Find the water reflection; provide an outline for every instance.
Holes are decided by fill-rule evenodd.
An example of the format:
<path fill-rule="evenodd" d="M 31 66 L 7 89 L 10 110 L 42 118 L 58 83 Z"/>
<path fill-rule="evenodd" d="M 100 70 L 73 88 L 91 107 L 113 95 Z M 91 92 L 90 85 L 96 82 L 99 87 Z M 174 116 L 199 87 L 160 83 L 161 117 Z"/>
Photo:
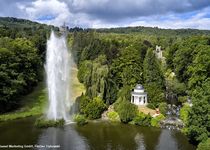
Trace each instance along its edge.
<path fill-rule="evenodd" d="M 175 141 L 171 135 L 172 132 L 174 132 L 166 129 L 163 129 L 161 132 L 161 134 L 159 138 L 159 142 L 157 146 L 156 145 L 156 150 L 172 150 L 170 149 L 178 150 L 176 141 Z"/>
<path fill-rule="evenodd" d="M 138 145 L 137 150 L 145 150 L 145 146 L 144 141 L 143 134 L 141 134 L 137 133 L 134 139 L 137 145 Z"/>
<path fill-rule="evenodd" d="M 86 125 L 81 127 L 74 124 L 69 125 L 61 128 L 55 128 L 39 129 L 34 127 L 34 123 L 35 119 L 31 118 L 23 119 L 1 123 L 0 124 L 0 145 L 7 144 L 29 144 L 52 145 L 60 145 L 61 150 L 111 150 L 195 150 L 195 147 L 188 143 L 187 139 L 184 135 L 179 132 L 165 129 L 153 128 L 145 127 L 141 127 L 133 125 L 127 125 L 119 123 L 99 122 L 91 122 Z"/>
<path fill-rule="evenodd" d="M 96 150 L 105 150 L 114 149 L 119 150 L 117 149 L 124 150 L 195 150 L 195 147 L 189 144 L 185 136 L 184 136 L 180 133 L 176 131 L 172 131 L 165 129 L 152 128 L 135 126 L 133 125 L 116 124 L 103 122 L 103 123 L 100 122 L 96 123 L 90 123 L 87 125 L 83 127 L 77 127 L 75 128 L 81 136 L 86 138 L 91 149 Z M 181 140 L 176 140 L 178 139 L 183 139 Z"/>
<path fill-rule="evenodd" d="M 127 125 L 115 123 L 112 124 L 107 122 L 96 122 L 94 123 L 90 123 L 83 127 L 76 127 L 76 129 L 81 136 L 86 137 L 86 138 L 92 150 L 109 150 L 114 149 L 119 150 L 117 149 L 124 150 L 136 149 L 138 146 L 135 141 L 134 138 L 137 132 L 135 129 L 131 129 L 129 125 Z"/>
<path fill-rule="evenodd" d="M 89 149 L 89 147 L 85 138 L 79 135 L 72 125 L 69 125 L 62 128 L 49 128 L 43 131 L 40 137 L 39 138 L 37 143 L 40 145 L 60 145 L 60 149 L 65 150 L 85 150 Z"/>
<path fill-rule="evenodd" d="M 159 137 L 159 142 L 156 147 L 156 150 L 193 150 L 197 149 L 193 145 L 189 144 L 187 138 L 181 134 L 181 133 L 174 130 L 171 131 L 166 129 L 162 129 L 161 132 L 160 139 Z"/>

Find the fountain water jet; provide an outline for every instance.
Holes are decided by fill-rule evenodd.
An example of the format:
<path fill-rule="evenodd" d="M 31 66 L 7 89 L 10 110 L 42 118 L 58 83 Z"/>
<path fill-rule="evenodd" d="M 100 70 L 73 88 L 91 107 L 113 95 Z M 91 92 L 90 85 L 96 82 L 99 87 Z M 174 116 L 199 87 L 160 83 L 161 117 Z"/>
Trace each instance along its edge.
<path fill-rule="evenodd" d="M 56 36 L 54 32 L 52 30 L 50 37 L 50 38 L 47 42 L 47 46 L 46 63 L 45 67 L 47 76 L 47 83 L 48 93 L 49 107 L 47 113 L 47 119 L 54 120 L 63 119 L 66 121 L 70 119 L 69 113 L 68 112 L 70 108 L 71 104 L 69 99 L 70 95 L 70 89 L 69 87 L 70 81 L 69 82 L 70 77 L 70 54 L 69 54 L 66 42 L 66 37 L 67 36 L 63 35 L 60 37 Z"/>

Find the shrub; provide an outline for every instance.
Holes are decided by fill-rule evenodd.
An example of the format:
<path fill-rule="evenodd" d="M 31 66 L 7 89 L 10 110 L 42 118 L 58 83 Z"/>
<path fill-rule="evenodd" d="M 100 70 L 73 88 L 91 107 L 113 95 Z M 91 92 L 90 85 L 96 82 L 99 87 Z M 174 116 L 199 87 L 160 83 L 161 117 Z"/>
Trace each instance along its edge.
<path fill-rule="evenodd" d="M 164 120 L 166 118 L 161 114 L 159 115 L 158 116 L 151 119 L 151 126 L 158 127 L 160 127 L 160 121 Z"/>
<path fill-rule="evenodd" d="M 206 141 L 202 142 L 198 145 L 197 150 L 209 150 L 210 148 L 210 139 L 209 137 Z"/>
<path fill-rule="evenodd" d="M 123 123 L 128 123 L 128 122 L 133 120 L 133 118 L 137 115 L 138 111 L 138 109 L 136 105 L 129 103 L 131 102 L 126 101 L 122 101 L 117 107 L 117 111 L 119 115 L 120 119 Z"/>
<path fill-rule="evenodd" d="M 79 107 L 80 113 L 85 114 L 87 105 L 90 103 L 91 99 L 89 97 L 82 95 L 81 95 L 79 99 Z"/>
<path fill-rule="evenodd" d="M 187 127 L 183 127 L 181 130 L 182 133 L 186 135 L 187 135 L 188 131 L 189 132 Z"/>
<path fill-rule="evenodd" d="M 83 115 L 78 114 L 74 115 L 73 119 L 77 124 L 77 125 L 81 126 L 87 124 L 88 122 L 85 117 L 84 115 Z"/>
<path fill-rule="evenodd" d="M 139 113 L 138 113 L 136 117 L 133 119 L 133 123 L 136 125 L 145 126 L 150 126 L 151 125 L 150 121 L 151 123 L 151 116 L 149 115 L 147 115 L 141 112 Z"/>
<path fill-rule="evenodd" d="M 117 95 L 118 99 L 120 98 L 128 100 L 129 98 L 130 100 L 131 94 L 130 92 L 132 88 L 130 86 L 126 85 L 127 86 L 123 86 L 119 91 Z"/>
<path fill-rule="evenodd" d="M 151 109 L 155 109 L 156 108 L 154 104 L 153 103 L 149 103 L 148 102 L 147 107 Z"/>
<path fill-rule="evenodd" d="M 90 119 L 96 119 L 100 118 L 103 111 L 107 108 L 103 101 L 100 97 L 96 97 L 88 103 L 84 108 L 84 114 Z"/>
<path fill-rule="evenodd" d="M 110 121 L 115 121 L 113 122 L 120 121 L 120 118 L 117 112 L 113 111 L 109 112 L 108 111 L 107 115 Z"/>
<path fill-rule="evenodd" d="M 183 103 L 185 103 L 187 100 L 187 96 L 179 96 L 178 98 L 178 102 Z"/>
<path fill-rule="evenodd" d="M 167 111 L 167 103 L 163 102 L 159 104 L 159 109 L 162 114 L 165 115 Z"/>
<path fill-rule="evenodd" d="M 188 115 L 190 110 L 190 106 L 185 104 L 180 110 L 180 120 L 181 118 L 185 125 L 186 125 L 188 121 Z"/>
<path fill-rule="evenodd" d="M 125 101 L 127 100 L 123 97 L 119 97 L 115 103 L 114 104 L 114 110 L 117 111 L 118 111 L 118 108 L 120 104 L 124 101 Z"/>
<path fill-rule="evenodd" d="M 199 144 L 197 143 L 204 141 L 208 139 L 209 135 L 210 134 L 206 128 L 202 126 L 203 127 L 194 126 L 196 125 L 192 125 L 187 128 L 188 129 L 187 131 L 187 135 L 189 138 L 191 143 L 195 144 Z"/>
<path fill-rule="evenodd" d="M 63 126 L 65 123 L 64 119 L 56 120 L 48 120 L 42 117 L 41 117 L 37 119 L 35 123 L 35 126 L 39 128 L 56 127 Z"/>

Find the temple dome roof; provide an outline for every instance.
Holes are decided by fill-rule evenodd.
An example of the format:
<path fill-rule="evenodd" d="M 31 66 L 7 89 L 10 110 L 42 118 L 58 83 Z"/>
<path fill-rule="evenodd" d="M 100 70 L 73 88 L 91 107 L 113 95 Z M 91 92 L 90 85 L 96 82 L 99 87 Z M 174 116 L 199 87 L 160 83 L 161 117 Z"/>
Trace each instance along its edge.
<path fill-rule="evenodd" d="M 141 84 L 137 84 L 135 88 L 137 90 L 143 90 L 144 89 L 142 85 Z"/>

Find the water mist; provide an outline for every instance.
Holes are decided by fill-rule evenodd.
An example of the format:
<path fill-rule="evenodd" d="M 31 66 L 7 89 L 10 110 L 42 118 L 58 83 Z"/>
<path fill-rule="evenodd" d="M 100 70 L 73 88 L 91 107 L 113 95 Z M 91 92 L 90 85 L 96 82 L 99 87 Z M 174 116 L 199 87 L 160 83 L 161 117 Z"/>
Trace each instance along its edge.
<path fill-rule="evenodd" d="M 69 86 L 70 82 L 70 65 L 71 67 L 70 60 L 70 55 L 67 46 L 66 41 L 66 37 L 67 36 L 63 35 L 59 37 L 52 31 L 49 39 L 47 42 L 46 64 L 45 69 L 46 69 L 47 79 L 48 96 L 49 106 L 47 112 L 47 119 L 54 120 L 62 119 L 66 120 L 66 121 L 70 119 L 69 112 L 71 104 L 69 99 L 70 95 L 70 90 Z"/>

